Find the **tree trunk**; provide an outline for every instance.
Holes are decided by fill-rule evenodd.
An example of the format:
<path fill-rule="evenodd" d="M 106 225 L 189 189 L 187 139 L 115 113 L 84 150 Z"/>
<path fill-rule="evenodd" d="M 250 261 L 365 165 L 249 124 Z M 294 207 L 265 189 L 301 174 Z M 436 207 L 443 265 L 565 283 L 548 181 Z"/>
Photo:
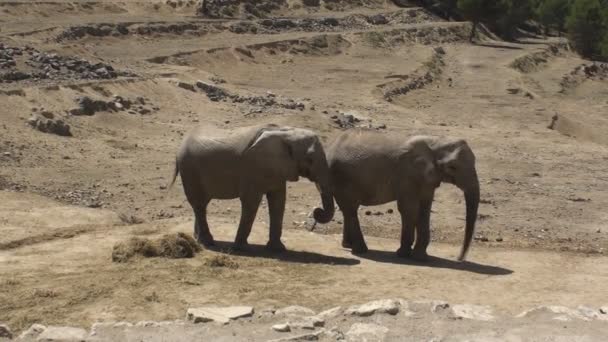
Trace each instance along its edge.
<path fill-rule="evenodd" d="M 476 31 L 478 23 L 477 21 L 473 21 L 473 23 L 471 33 L 469 39 L 470 42 L 473 43 L 476 33 Z"/>

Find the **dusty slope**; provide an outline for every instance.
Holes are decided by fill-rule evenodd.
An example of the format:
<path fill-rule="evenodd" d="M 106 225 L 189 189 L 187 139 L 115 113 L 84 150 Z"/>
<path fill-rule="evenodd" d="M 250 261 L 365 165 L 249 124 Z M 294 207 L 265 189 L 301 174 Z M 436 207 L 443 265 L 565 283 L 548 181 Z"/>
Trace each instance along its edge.
<path fill-rule="evenodd" d="M 156 319 L 181 316 L 185 305 L 211 301 L 217 294 L 226 305 L 243 299 L 265 305 L 307 302 L 319 309 L 323 303 L 352 303 L 359 298 L 373 298 L 374 286 L 384 295 L 408 298 L 443 298 L 456 301 L 492 304 L 506 310 L 518 310 L 528 305 L 553 302 L 567 305 L 590 304 L 606 296 L 604 258 L 608 246 L 606 148 L 608 75 L 600 72 L 587 75 L 582 60 L 556 40 L 529 40 L 516 45 L 486 40 L 476 46 L 467 43 L 468 23 L 443 22 L 419 8 L 398 8 L 393 5 L 311 9 L 291 7 L 277 14 L 290 19 L 212 20 L 194 17 L 193 5 L 111 0 L 84 2 L 48 1 L 37 3 L 14 1 L 0 3 L 0 43 L 5 67 L 0 68 L 2 79 L 16 71 L 32 73 L 36 78 L 0 83 L 0 188 L 24 193 L 2 193 L 0 220 L 2 266 L 2 310 L 19 329 L 34 321 L 81 322 L 96 318 L 131 317 L 134 321 L 152 313 Z M 361 220 L 372 247 L 380 250 L 360 260 L 337 248 L 342 217 L 316 229 L 329 237 L 312 235 L 303 230 L 309 212 L 320 202 L 312 183 L 290 183 L 285 223 L 288 247 L 305 252 L 289 254 L 286 259 L 238 257 L 239 270 L 214 270 L 202 267 L 210 252 L 188 261 L 147 260 L 127 265 L 113 265 L 108 261 L 111 246 L 133 234 L 158 235 L 165 231 L 190 231 L 191 214 L 180 187 L 164 190 L 173 169 L 174 154 L 183 134 L 197 124 L 214 131 L 268 121 L 318 130 L 326 143 L 343 129 L 333 116 L 349 112 L 362 120 L 359 124 L 403 133 L 449 135 L 467 138 L 477 155 L 482 191 L 477 240 L 471 256 L 476 265 L 460 266 L 451 262 L 461 241 L 464 213 L 461 195 L 454 187 L 444 185 L 438 190 L 433 217 L 433 253 L 443 258 L 427 266 L 392 264 L 400 216 L 388 213 L 394 204 L 361 210 Z M 240 211 L 238 201 L 211 202 L 210 217 L 223 240 L 230 240 Z M 68 115 L 82 95 L 114 104 L 114 94 L 133 104 L 128 110 L 102 110 L 90 116 Z M 26 120 L 44 109 L 71 126 L 72 138 L 35 131 Z M 198 79 L 245 98 L 246 102 L 214 101 L 195 85 Z M 261 210 L 255 230 L 259 244 L 263 242 L 265 210 Z M 384 270 L 405 286 L 396 287 L 382 280 Z M 112 66 L 119 73 L 114 77 L 97 62 Z M 86 71 L 77 71 L 80 58 L 88 60 Z M 286 284 L 269 281 L 278 274 L 285 275 Z M 256 281 L 253 288 L 239 281 L 244 276 Z M 49 282 L 42 283 L 32 273 L 39 270 Z M 520 61 L 524 68 L 513 68 L 513 61 Z M 459 286 L 462 282 L 476 284 L 465 289 Z M 160 295 L 161 303 L 145 299 Z M 16 278 L 4 280 L 5 271 Z M 140 226 L 120 226 L 140 222 Z"/>

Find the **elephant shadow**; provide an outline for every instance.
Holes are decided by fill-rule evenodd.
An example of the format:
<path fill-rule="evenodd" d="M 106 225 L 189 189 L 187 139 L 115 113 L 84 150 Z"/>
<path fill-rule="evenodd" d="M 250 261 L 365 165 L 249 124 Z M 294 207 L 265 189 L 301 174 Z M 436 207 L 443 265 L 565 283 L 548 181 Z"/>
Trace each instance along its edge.
<path fill-rule="evenodd" d="M 278 260 L 287 262 L 309 264 L 321 264 L 332 265 L 351 266 L 360 264 L 360 260 L 353 258 L 349 258 L 326 255 L 313 252 L 288 250 L 281 252 L 275 252 L 267 250 L 265 245 L 253 244 L 249 244 L 249 250 L 245 251 L 235 251 L 232 247 L 233 243 L 226 241 L 219 241 L 215 240 L 215 246 L 207 247 L 207 249 L 218 253 L 241 256 L 255 257 Z"/>
<path fill-rule="evenodd" d="M 468 261 L 463 262 L 429 255 L 428 261 L 422 262 L 411 259 L 398 257 L 394 252 L 375 250 L 370 249 L 367 253 L 357 256 L 361 258 L 383 263 L 390 263 L 415 266 L 418 267 L 425 267 L 449 269 L 465 271 L 479 274 L 490 275 L 508 275 L 513 273 L 513 271 L 509 269 L 497 266 L 486 265 Z"/>

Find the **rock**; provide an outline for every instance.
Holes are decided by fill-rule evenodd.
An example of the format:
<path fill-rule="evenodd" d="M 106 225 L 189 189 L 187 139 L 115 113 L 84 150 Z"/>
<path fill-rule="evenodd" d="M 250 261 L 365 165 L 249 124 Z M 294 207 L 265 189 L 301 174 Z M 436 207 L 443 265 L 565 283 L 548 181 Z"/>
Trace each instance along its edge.
<path fill-rule="evenodd" d="M 462 305 L 456 305 L 452 306 L 452 310 L 455 317 L 460 318 L 482 321 L 491 321 L 495 319 L 492 314 L 492 310 L 490 307 L 486 306 L 464 304 Z"/>
<path fill-rule="evenodd" d="M 63 120 L 58 119 L 56 120 L 48 119 L 39 115 L 35 115 L 28 119 L 28 124 L 39 131 L 46 133 L 50 133 L 55 134 L 61 136 L 72 136 L 71 129 L 69 125 L 64 123 Z"/>
<path fill-rule="evenodd" d="M 295 328 L 302 329 L 314 330 L 317 327 L 323 327 L 325 324 L 325 320 L 316 316 L 309 316 L 289 323 L 290 326 Z"/>
<path fill-rule="evenodd" d="M 388 24 L 389 21 L 388 20 L 385 16 L 381 14 L 379 14 L 371 16 L 367 19 L 370 24 L 377 25 L 383 25 Z"/>
<path fill-rule="evenodd" d="M 336 317 L 341 314 L 342 310 L 342 306 L 338 306 L 321 312 L 315 316 L 321 319 L 325 320 L 330 319 Z"/>
<path fill-rule="evenodd" d="M 345 336 L 343 332 L 338 329 L 337 327 L 334 327 L 330 329 L 325 331 L 324 336 L 327 336 L 330 340 L 335 341 L 345 340 Z"/>
<path fill-rule="evenodd" d="M 33 324 L 29 329 L 21 333 L 21 334 L 18 339 L 34 339 L 38 336 L 45 330 L 47 329 L 47 327 L 43 325 L 37 324 Z"/>
<path fill-rule="evenodd" d="M 287 323 L 283 324 L 277 324 L 272 326 L 272 329 L 278 332 L 290 332 L 291 330 L 290 325 Z"/>
<path fill-rule="evenodd" d="M 213 321 L 218 323 L 225 324 L 229 323 L 230 320 L 235 320 L 239 318 L 253 316 L 254 308 L 247 306 L 233 306 L 231 307 L 212 307 L 190 308 L 187 312 L 187 320 L 191 321 L 194 323 L 204 323 Z"/>
<path fill-rule="evenodd" d="M 177 85 L 178 87 L 194 92 L 196 92 L 196 89 L 194 85 L 188 83 L 182 82 L 178 82 Z"/>
<path fill-rule="evenodd" d="M 12 339 L 13 335 L 11 331 L 8 326 L 4 324 L 0 324 L 0 338 L 3 338 Z"/>
<path fill-rule="evenodd" d="M 136 327 L 159 327 L 160 325 L 160 323 L 159 322 L 151 321 L 140 321 L 135 324 Z"/>
<path fill-rule="evenodd" d="M 608 315 L 608 306 L 604 306 L 599 309 L 599 310 L 601 314 Z"/>
<path fill-rule="evenodd" d="M 597 320 L 608 321 L 608 315 L 602 312 L 602 309 L 594 309 L 589 307 L 583 306 L 579 306 L 577 309 L 580 314 L 592 320 Z"/>
<path fill-rule="evenodd" d="M 381 300 L 373 301 L 363 305 L 359 306 L 355 306 L 348 309 L 344 312 L 348 315 L 354 315 L 363 317 L 372 315 L 376 313 L 384 313 L 392 315 L 396 315 L 400 310 L 400 303 L 396 300 L 386 299 L 388 300 Z"/>
<path fill-rule="evenodd" d="M 275 312 L 275 315 L 296 316 L 314 316 L 315 312 L 312 310 L 308 308 L 300 306 L 290 306 L 280 309 Z"/>
<path fill-rule="evenodd" d="M 145 115 L 151 113 L 151 110 L 150 110 L 146 108 L 141 108 L 139 111 L 139 112 L 141 115 Z"/>
<path fill-rule="evenodd" d="M 49 342 L 54 341 L 69 342 L 84 341 L 87 337 L 87 331 L 81 328 L 67 327 L 57 327 L 51 326 L 42 331 L 36 340 L 41 341 Z"/>
<path fill-rule="evenodd" d="M 73 115 L 92 115 L 100 111 L 104 111 L 108 110 L 108 105 L 105 101 L 99 100 L 94 100 L 86 96 L 84 96 L 77 99 L 77 101 L 79 108 L 73 109 L 69 112 Z"/>
<path fill-rule="evenodd" d="M 350 328 L 345 334 L 347 341 L 351 342 L 364 342 L 383 341 L 386 334 L 388 333 L 389 329 L 385 327 L 376 324 L 364 323 L 354 323 Z"/>
<path fill-rule="evenodd" d="M 518 318 L 530 317 L 539 318 L 543 318 L 543 317 L 555 320 L 564 321 L 570 321 L 573 319 L 577 319 L 587 321 L 591 320 L 591 319 L 583 315 L 578 311 L 562 306 L 538 306 L 538 307 L 525 311 L 516 316 Z"/>

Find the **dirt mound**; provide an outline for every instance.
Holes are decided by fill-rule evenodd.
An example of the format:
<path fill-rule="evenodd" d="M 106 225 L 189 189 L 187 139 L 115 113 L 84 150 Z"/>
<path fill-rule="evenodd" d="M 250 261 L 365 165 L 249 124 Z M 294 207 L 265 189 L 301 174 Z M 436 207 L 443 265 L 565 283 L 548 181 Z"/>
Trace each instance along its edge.
<path fill-rule="evenodd" d="M 427 45 L 451 43 L 463 43 L 468 42 L 468 36 L 470 32 L 470 23 L 443 23 L 443 25 L 435 25 L 401 28 L 383 31 L 372 31 L 353 34 L 364 43 L 376 47 L 390 48 L 402 46 L 405 44 L 418 44 Z"/>
<path fill-rule="evenodd" d="M 578 66 L 571 72 L 563 77 L 560 83 L 561 89 L 560 93 L 566 93 L 570 91 L 578 86 L 587 80 L 597 80 L 601 81 L 608 80 L 608 63 L 595 62 L 588 64 L 582 64 Z"/>
<path fill-rule="evenodd" d="M 554 44 L 541 51 L 540 51 L 522 56 L 514 60 L 509 66 L 523 73 L 530 73 L 538 70 L 548 63 L 550 59 L 560 55 L 564 49 L 568 49 L 567 44 Z"/>
<path fill-rule="evenodd" d="M 151 257 L 180 258 L 192 258 L 196 253 L 201 251 L 199 244 L 189 235 L 180 232 L 174 235 L 167 235 L 155 240 L 134 237 L 127 241 L 116 244 L 113 248 L 112 257 L 112 262 L 125 262 L 136 256 Z"/>
<path fill-rule="evenodd" d="M 84 59 L 76 57 L 61 56 L 55 53 L 46 53 L 29 46 L 23 47 L 8 46 L 0 43 L 0 83 L 8 83 L 23 82 L 76 80 L 85 79 L 91 80 L 110 79 L 114 79 L 120 77 L 131 77 L 136 76 L 133 72 L 115 70 L 111 65 L 104 63 L 92 63 Z"/>
<path fill-rule="evenodd" d="M 386 5 L 385 1 L 381 0 L 303 0 L 296 1 L 278 0 L 256 0 L 252 1 L 238 0 L 205 0 L 200 3 L 197 11 L 199 15 L 210 18 L 263 18 L 285 14 L 289 14 L 294 11 L 301 10 L 308 12 L 331 11 L 341 11 L 350 10 L 356 8 L 380 8 Z"/>
<path fill-rule="evenodd" d="M 399 80 L 394 81 L 383 84 L 377 86 L 383 98 L 387 101 L 392 102 L 394 97 L 406 94 L 413 90 L 422 88 L 432 83 L 440 77 L 443 72 L 443 68 L 445 65 L 444 59 L 445 51 L 442 47 L 438 47 L 433 50 L 433 56 L 420 68 L 410 75 L 401 75 L 387 76 L 390 78 L 398 78 Z"/>

